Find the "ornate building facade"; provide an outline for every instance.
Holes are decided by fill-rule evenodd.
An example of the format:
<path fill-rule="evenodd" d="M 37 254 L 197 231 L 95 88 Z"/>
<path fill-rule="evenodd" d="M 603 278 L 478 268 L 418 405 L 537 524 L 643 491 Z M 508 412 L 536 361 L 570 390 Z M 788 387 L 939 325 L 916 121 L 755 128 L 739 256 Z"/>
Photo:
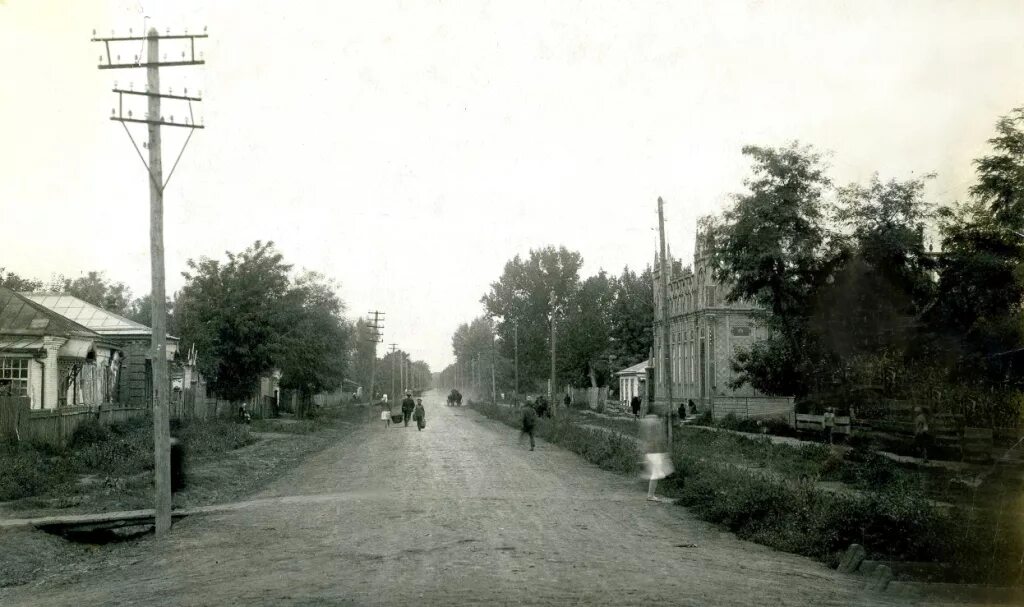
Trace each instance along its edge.
<path fill-rule="evenodd" d="M 665 374 L 658 371 L 664 364 L 663 305 L 669 307 L 671 369 L 673 401 L 677 403 L 692 400 L 703 410 L 713 408 L 716 400 L 722 403 L 735 402 L 737 398 L 763 400 L 763 396 L 747 384 L 736 390 L 729 387 L 735 376 L 731 362 L 737 350 L 748 349 L 758 340 L 767 336 L 767 329 L 759 325 L 756 317 L 759 310 L 751 301 L 727 302 L 728 286 L 715 281 L 710 264 L 710 240 L 704 232 L 698 230 L 692 266 L 684 267 L 681 261 L 668 256 L 668 301 L 662 301 L 660 260 L 655 259 L 653 278 L 655 307 L 654 340 L 655 395 L 660 400 L 667 396 Z"/>

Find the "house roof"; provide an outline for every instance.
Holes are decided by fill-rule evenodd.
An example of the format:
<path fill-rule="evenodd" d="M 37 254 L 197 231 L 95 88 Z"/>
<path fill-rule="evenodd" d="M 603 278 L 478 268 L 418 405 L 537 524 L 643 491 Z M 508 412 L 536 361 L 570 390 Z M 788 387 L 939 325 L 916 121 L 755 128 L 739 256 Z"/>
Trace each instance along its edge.
<path fill-rule="evenodd" d="M 649 360 L 645 360 L 641 362 L 616 372 L 615 375 L 630 375 L 645 374 L 646 372 L 646 368 L 651 365 Z"/>
<path fill-rule="evenodd" d="M 71 295 L 47 293 L 23 293 L 25 297 L 66 318 L 83 325 L 103 336 L 151 336 L 152 328 L 109 311 Z"/>
<path fill-rule="evenodd" d="M 84 326 L 33 301 L 27 297 L 0 286 L 0 334 L 7 336 L 33 336 L 37 337 L 48 336 L 78 337 L 93 339 L 100 337 L 97 333 Z"/>

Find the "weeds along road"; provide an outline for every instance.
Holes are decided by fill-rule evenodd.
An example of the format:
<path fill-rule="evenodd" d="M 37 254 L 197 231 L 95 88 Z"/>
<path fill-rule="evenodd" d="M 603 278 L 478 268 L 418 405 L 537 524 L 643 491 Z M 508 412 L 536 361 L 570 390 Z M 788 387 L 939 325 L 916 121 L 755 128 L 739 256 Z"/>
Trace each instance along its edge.
<path fill-rule="evenodd" d="M 427 394 L 427 428 L 385 427 L 378 419 L 304 463 L 256 497 L 265 498 L 237 510 L 187 518 L 174 526 L 170 537 L 102 547 L 95 551 L 95 563 L 73 574 L 49 576 L 37 584 L 0 590 L 0 603 L 7 605 L 490 605 L 513 604 L 560 605 L 858 605 L 899 604 L 862 594 L 860 580 L 840 575 L 815 562 L 739 540 L 691 517 L 683 507 L 645 502 L 643 482 L 599 470 L 570 453 L 541 441 L 532 453 L 513 430 L 465 408 L 448 408 L 437 394 Z"/>

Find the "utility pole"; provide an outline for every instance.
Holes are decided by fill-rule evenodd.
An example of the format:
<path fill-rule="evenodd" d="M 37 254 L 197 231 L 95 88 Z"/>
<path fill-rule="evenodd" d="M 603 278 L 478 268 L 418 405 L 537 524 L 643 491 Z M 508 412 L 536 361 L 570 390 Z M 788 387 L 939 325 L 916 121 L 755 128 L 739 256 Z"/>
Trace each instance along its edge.
<path fill-rule="evenodd" d="M 519 380 L 518 357 L 518 320 L 513 320 L 514 334 L 514 371 L 515 377 L 514 394 L 514 398 L 517 404 L 518 402 Z"/>
<path fill-rule="evenodd" d="M 189 96 L 186 88 L 182 95 L 174 95 L 170 89 L 165 94 L 160 91 L 160 67 L 203 65 L 202 54 L 196 60 L 195 39 L 208 37 L 205 31 L 201 34 L 169 34 L 160 36 L 154 27 L 143 36 L 135 36 L 130 29 L 128 36 L 97 37 L 94 29 L 91 41 L 103 43 L 106 55 L 100 55 L 98 69 L 146 69 L 147 83 L 144 91 L 135 91 L 132 84 L 127 90 L 114 85 L 113 92 L 118 93 L 118 108 L 112 111 L 111 120 L 122 124 L 146 169 L 149 177 L 150 205 L 151 301 L 151 326 L 154 445 L 154 483 L 155 489 L 154 528 L 157 535 L 165 535 L 171 527 L 171 485 L 168 395 L 170 388 L 167 359 L 166 305 L 163 221 L 163 193 L 194 131 L 205 127 L 196 123 L 192 113 L 191 101 L 201 101 L 199 95 Z M 161 126 L 188 127 L 189 133 L 165 181 L 163 176 Z M 118 53 L 111 54 L 111 43 L 137 43 L 146 41 L 146 58 L 135 55 L 133 61 L 123 63 Z M 176 40 L 188 43 L 187 50 L 181 53 L 181 60 L 160 60 L 159 40 Z M 188 102 L 188 116 L 178 123 L 171 114 L 167 121 L 161 111 L 161 100 L 166 99 Z M 131 123 L 147 125 L 149 159 L 147 163 L 127 126 Z M 147 97 L 147 111 L 143 118 L 135 118 L 130 108 L 125 116 L 124 95 Z"/>
<path fill-rule="evenodd" d="M 495 343 L 493 331 L 491 332 L 491 350 L 490 354 L 491 378 L 491 387 L 492 403 L 497 403 L 496 394 L 495 365 Z"/>
<path fill-rule="evenodd" d="M 550 362 L 550 377 L 548 389 L 549 406 L 553 412 L 557 409 L 557 405 L 555 397 L 556 368 L 556 329 L 555 325 L 556 315 L 556 308 L 555 304 L 556 298 L 554 290 L 552 290 L 550 296 L 550 347 L 551 351 Z"/>
<path fill-rule="evenodd" d="M 376 343 L 383 343 L 383 336 L 382 331 L 383 327 L 384 313 L 377 311 L 372 311 L 367 313 L 373 316 L 373 321 L 369 325 L 373 347 L 371 359 L 370 393 L 368 402 L 372 404 L 375 397 L 376 351 Z"/>
<path fill-rule="evenodd" d="M 392 343 L 390 346 L 390 352 L 392 360 L 391 365 L 391 378 L 392 398 L 397 400 L 396 383 L 395 373 L 397 344 Z"/>
<path fill-rule="evenodd" d="M 668 280 L 669 276 L 667 268 L 665 232 L 664 221 L 663 200 L 659 196 L 658 203 L 659 233 L 660 237 L 660 260 L 661 316 L 663 333 L 662 337 L 663 357 L 663 365 L 662 376 L 665 382 L 667 399 L 666 418 L 668 445 L 671 453 L 673 435 L 672 437 L 673 397 L 671 363 L 671 350 L 670 343 L 671 329 L 669 321 Z"/>

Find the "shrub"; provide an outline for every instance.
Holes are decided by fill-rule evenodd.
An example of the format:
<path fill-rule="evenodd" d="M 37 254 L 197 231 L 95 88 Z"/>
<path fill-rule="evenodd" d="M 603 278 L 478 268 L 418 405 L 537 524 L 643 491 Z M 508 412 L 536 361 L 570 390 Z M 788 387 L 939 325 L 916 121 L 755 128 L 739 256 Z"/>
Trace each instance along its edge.
<path fill-rule="evenodd" d="M 190 420 L 181 424 L 178 431 L 178 437 L 182 442 L 189 455 L 204 455 L 220 453 L 236 449 L 251 444 L 256 441 L 246 425 L 216 418 L 215 420 Z"/>
<path fill-rule="evenodd" d="M 93 444 L 107 440 L 110 438 L 111 433 L 107 425 L 101 424 L 97 419 L 92 419 L 78 425 L 75 429 L 69 442 L 69 447 L 74 448 Z"/>
<path fill-rule="evenodd" d="M 14 500 L 43 493 L 53 485 L 63 480 L 63 475 L 58 475 L 52 459 L 43 452 L 30 446 L 2 445 L 0 449 L 0 501 Z"/>

